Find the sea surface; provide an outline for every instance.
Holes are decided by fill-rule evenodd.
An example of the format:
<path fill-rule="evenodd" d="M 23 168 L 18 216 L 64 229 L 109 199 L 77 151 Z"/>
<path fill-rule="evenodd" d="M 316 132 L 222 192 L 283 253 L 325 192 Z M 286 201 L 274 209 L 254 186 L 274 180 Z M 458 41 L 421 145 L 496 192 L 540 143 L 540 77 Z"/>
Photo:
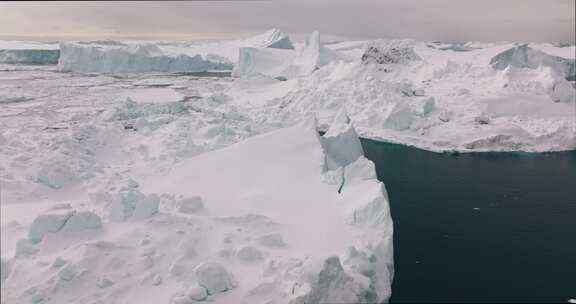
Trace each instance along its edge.
<path fill-rule="evenodd" d="M 394 228 L 395 272 L 391 302 L 564 302 L 576 297 L 576 152 L 531 153 L 486 153 L 440 154 L 399 145 L 366 140 L 361 140 L 366 156 L 375 163 L 379 179 L 385 183 L 390 199 Z"/>

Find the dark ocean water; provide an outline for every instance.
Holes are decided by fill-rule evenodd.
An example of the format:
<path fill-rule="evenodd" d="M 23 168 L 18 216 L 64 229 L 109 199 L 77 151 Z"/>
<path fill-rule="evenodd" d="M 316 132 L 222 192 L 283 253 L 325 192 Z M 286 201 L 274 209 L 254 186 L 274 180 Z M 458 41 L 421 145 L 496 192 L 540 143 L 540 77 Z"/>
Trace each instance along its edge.
<path fill-rule="evenodd" d="M 395 274 L 391 302 L 563 302 L 576 297 L 576 152 L 563 152 L 536 154 L 512 153 L 437 154 L 409 147 L 362 139 L 366 157 L 375 162 L 379 179 L 385 183 L 389 194 L 394 225 Z"/>

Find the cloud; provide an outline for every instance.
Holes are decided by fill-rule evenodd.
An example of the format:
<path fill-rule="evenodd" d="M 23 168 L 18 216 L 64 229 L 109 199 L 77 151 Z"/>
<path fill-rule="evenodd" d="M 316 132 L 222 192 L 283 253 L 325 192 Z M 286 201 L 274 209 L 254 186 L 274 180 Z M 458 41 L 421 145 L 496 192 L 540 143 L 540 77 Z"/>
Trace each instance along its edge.
<path fill-rule="evenodd" d="M 278 27 L 289 33 L 302 34 L 318 28 L 323 34 L 359 39 L 383 37 L 388 38 L 411 38 L 423 40 L 462 41 L 538 41 L 575 43 L 575 0 L 344 0 L 278 0 L 269 1 L 131 2 L 29 2 L 25 3 L 7 2 L 0 3 L 0 34 L 18 36 L 51 36 L 55 37 L 76 36 L 99 36 L 108 37 L 119 36 L 209 38 L 227 38 L 250 35 L 272 27 Z"/>

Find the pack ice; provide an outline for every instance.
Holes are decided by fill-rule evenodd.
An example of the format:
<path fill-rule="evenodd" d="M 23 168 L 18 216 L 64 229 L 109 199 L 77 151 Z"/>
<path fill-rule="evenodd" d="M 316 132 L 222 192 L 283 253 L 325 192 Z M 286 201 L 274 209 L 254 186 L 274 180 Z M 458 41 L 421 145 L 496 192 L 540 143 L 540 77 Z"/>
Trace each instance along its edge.
<path fill-rule="evenodd" d="M 254 137 L 225 148 L 186 159 L 162 176 L 150 176 L 137 183 L 131 179 L 114 195 L 97 195 L 89 205 L 59 204 L 37 215 L 28 228 L 28 237 L 18 240 L 14 255 L 2 260 L 2 301 L 8 303 L 194 303 L 206 301 L 221 303 L 291 303 L 386 302 L 390 296 L 393 273 L 392 250 L 392 224 L 385 187 L 376 178 L 374 165 L 364 157 L 358 138 L 346 113 L 342 110 L 331 129 L 323 136 L 319 136 L 315 119 L 311 118 L 297 125 Z"/>

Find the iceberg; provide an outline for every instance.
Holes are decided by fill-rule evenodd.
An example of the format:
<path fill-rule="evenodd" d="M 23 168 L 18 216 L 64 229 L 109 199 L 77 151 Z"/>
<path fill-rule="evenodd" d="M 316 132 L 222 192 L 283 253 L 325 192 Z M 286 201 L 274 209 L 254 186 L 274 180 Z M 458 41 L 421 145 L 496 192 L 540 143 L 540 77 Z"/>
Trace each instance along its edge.
<path fill-rule="evenodd" d="M 290 49 L 295 49 L 288 35 L 275 28 L 273 28 L 260 35 L 244 40 L 241 44 L 260 48 Z"/>
<path fill-rule="evenodd" d="M 575 60 L 552 55 L 531 47 L 527 43 L 519 46 L 509 49 L 493 57 L 490 63 L 496 70 L 503 70 L 510 66 L 521 68 L 535 69 L 541 66 L 549 67 L 560 76 L 572 81 L 576 80 L 576 62 Z"/>
<path fill-rule="evenodd" d="M 0 63 L 13 64 L 47 65 L 53 65 L 58 63 L 58 59 L 60 55 L 58 44 L 54 43 L 27 42 L 21 41 L 0 41 Z"/>
<path fill-rule="evenodd" d="M 363 156 L 362 149 L 349 118 L 342 112 L 334 126 L 324 137 L 318 136 L 315 119 L 308 119 L 298 125 L 250 138 L 243 142 L 181 162 L 169 175 L 161 180 L 151 180 L 142 186 L 156 192 L 178 193 L 187 197 L 196 193 L 206 199 L 206 212 L 229 216 L 217 221 L 223 225 L 240 228 L 250 235 L 260 236 L 261 242 L 249 245 L 237 239 L 236 233 L 229 233 L 224 238 L 221 255 L 227 258 L 237 257 L 243 264 L 227 268 L 240 288 L 230 290 L 230 298 L 237 302 L 248 296 L 252 304 L 273 301 L 300 303 L 323 294 L 338 296 L 340 287 L 351 288 L 346 299 L 355 302 L 369 301 L 386 302 L 391 295 L 390 285 L 393 275 L 392 248 L 392 224 L 386 191 L 382 183 L 377 180 L 373 164 Z M 242 267 L 263 267 L 268 274 L 264 278 L 256 272 L 241 271 Z M 323 182 L 322 175 L 343 177 L 337 184 Z M 259 286 L 268 282 L 277 282 L 270 287 L 253 289 L 249 294 L 242 294 L 250 286 Z M 284 271 L 291 268 L 293 273 L 303 273 L 285 281 Z M 378 273 L 360 271 L 359 263 L 378 270 Z M 338 271 L 333 275 L 325 275 L 322 265 Z M 271 267 L 271 249 L 275 254 L 282 252 L 283 258 L 276 258 Z M 351 283 L 339 286 L 340 276 Z M 341 254 L 341 259 L 335 259 L 329 253 Z M 318 225 L 318 217 L 322 217 L 322 225 Z M 311 261 L 304 262 L 304 255 Z M 213 171 L 215 163 L 219 169 Z M 350 247 L 354 253 L 349 255 Z M 316 278 L 311 281 L 305 277 Z"/>
<path fill-rule="evenodd" d="M 118 175 L 110 176 L 105 192 L 116 196 L 97 202 L 82 201 L 56 205 L 50 212 L 39 214 L 30 226 L 28 238 L 18 238 L 14 256 L 3 257 L 2 296 L 8 302 L 25 303 L 48 297 L 52 302 L 114 302 L 120 291 L 125 302 L 134 303 L 191 303 L 208 300 L 218 303 L 309 303 L 308 299 L 321 301 L 346 300 L 352 302 L 385 302 L 390 298 L 393 274 L 392 223 L 385 186 L 377 180 L 374 165 L 365 158 L 350 118 L 342 111 L 325 136 L 319 136 L 315 119 L 309 119 L 299 124 L 257 136 L 227 147 L 180 160 L 168 171 L 138 176 L 138 181 Z M 150 160 L 142 159 L 141 168 L 151 165 Z"/>
<path fill-rule="evenodd" d="M 200 72 L 222 70 L 231 70 L 239 55 L 239 48 L 250 47 L 274 49 L 293 49 L 293 45 L 287 35 L 276 29 L 272 29 L 264 33 L 247 39 L 226 41 L 194 43 L 169 43 L 165 42 L 149 43 L 105 41 L 81 42 L 65 42 L 60 45 L 60 57 L 58 61 L 59 71 L 69 71 L 85 73 L 135 73 L 158 72 Z"/>
<path fill-rule="evenodd" d="M 298 77 L 308 75 L 317 69 L 332 62 L 339 61 L 347 61 L 351 60 L 345 55 L 324 46 L 320 43 L 320 35 L 318 31 L 314 31 L 307 38 L 304 46 L 298 51 L 281 50 L 266 48 L 241 48 L 238 61 L 234 68 L 232 75 L 237 77 L 259 74 L 282 79 Z"/>
<path fill-rule="evenodd" d="M 224 70 L 231 69 L 232 64 L 207 58 L 200 55 L 190 55 L 183 52 L 171 52 L 162 49 L 157 45 L 148 43 L 142 44 L 127 44 L 105 45 L 97 43 L 66 42 L 61 44 L 60 49 L 61 55 L 58 62 L 58 69 L 65 72 L 72 71 L 86 73 L 92 72 L 105 73 L 132 73 L 155 72 L 200 72 L 214 70 Z"/>

